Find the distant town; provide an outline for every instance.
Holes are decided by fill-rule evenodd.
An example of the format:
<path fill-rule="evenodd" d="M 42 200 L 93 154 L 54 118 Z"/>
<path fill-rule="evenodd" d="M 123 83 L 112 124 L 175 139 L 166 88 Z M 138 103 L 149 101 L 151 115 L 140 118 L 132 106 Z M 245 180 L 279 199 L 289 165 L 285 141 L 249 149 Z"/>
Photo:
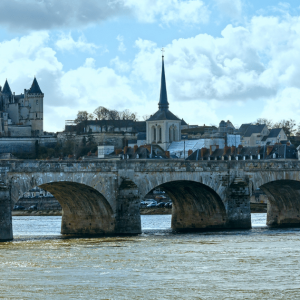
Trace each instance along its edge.
<path fill-rule="evenodd" d="M 173 114 L 170 109 L 167 93 L 164 60 L 162 56 L 162 64 L 160 96 L 157 111 L 151 115 L 143 117 L 143 121 L 138 120 L 138 115 L 128 109 L 120 112 L 100 106 L 91 113 L 80 110 L 74 120 L 66 120 L 65 131 L 54 133 L 45 132 L 43 128 L 43 105 L 44 95 L 35 77 L 29 90 L 24 89 L 24 94 L 17 95 L 12 92 L 7 80 L 0 90 L 0 107 L 1 111 L 0 126 L 0 159 L 43 159 L 50 160 L 123 159 L 175 159 L 198 160 L 234 160 L 269 159 L 299 159 L 300 131 L 295 120 L 285 120 L 275 123 L 267 119 L 258 119 L 254 122 L 243 124 L 237 129 L 230 120 L 221 120 L 218 126 L 196 124 L 191 125 L 185 120 Z"/>

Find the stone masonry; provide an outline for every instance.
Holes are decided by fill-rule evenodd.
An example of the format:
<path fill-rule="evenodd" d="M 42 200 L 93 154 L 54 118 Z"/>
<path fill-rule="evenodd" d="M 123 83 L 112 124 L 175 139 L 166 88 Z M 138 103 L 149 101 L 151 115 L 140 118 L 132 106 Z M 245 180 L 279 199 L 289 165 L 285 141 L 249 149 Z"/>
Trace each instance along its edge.
<path fill-rule="evenodd" d="M 173 201 L 172 220 L 172 228 L 177 231 L 184 230 L 243 229 L 251 228 L 250 201 L 251 196 L 257 188 L 261 188 L 267 195 L 269 200 L 267 224 L 274 227 L 295 226 L 300 226 L 300 162 L 295 160 L 283 160 L 221 161 L 138 160 L 112 160 L 78 161 L 60 162 L 25 160 L 0 160 L 0 170 L 2 185 L 0 192 L 0 240 L 12 239 L 11 208 L 25 192 L 37 186 L 50 192 L 61 204 L 63 211 L 61 230 L 62 234 L 90 235 L 97 234 L 137 234 L 141 232 L 141 225 L 139 209 L 139 202 L 153 189 L 160 187 L 167 191 Z"/>

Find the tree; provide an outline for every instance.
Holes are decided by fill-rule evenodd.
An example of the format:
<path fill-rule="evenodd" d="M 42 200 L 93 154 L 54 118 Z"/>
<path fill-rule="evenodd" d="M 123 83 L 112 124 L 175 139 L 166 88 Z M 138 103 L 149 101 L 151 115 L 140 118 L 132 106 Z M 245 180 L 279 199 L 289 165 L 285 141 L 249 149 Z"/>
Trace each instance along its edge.
<path fill-rule="evenodd" d="M 76 119 L 73 121 L 77 124 L 78 124 L 84 121 L 91 120 L 94 118 L 92 114 L 91 114 L 86 111 L 78 111 Z"/>
<path fill-rule="evenodd" d="M 269 119 L 263 118 L 259 118 L 256 120 L 256 124 L 266 124 L 266 125 L 269 129 L 273 128 L 273 121 Z"/>
<path fill-rule="evenodd" d="M 143 114 L 142 119 L 145 121 L 150 118 L 150 115 L 144 115 Z"/>
<path fill-rule="evenodd" d="M 99 106 L 99 107 L 95 109 L 93 113 L 96 117 L 97 119 L 102 120 L 107 120 L 109 119 L 109 115 L 110 111 L 106 108 L 102 106 Z"/>
<path fill-rule="evenodd" d="M 293 136 L 295 134 L 296 130 L 296 124 L 295 120 L 291 119 L 287 120 L 284 119 L 274 124 L 273 128 L 282 128 L 288 137 Z"/>
<path fill-rule="evenodd" d="M 125 120 L 131 120 L 136 121 L 138 120 L 138 116 L 137 113 L 133 112 L 132 112 L 128 109 L 123 110 L 125 111 L 120 112 L 120 119 Z"/>

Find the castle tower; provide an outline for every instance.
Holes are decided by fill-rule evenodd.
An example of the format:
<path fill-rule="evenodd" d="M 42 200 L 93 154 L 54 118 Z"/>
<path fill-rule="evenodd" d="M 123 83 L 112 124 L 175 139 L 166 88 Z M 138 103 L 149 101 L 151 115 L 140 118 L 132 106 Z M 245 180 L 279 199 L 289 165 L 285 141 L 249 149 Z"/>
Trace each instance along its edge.
<path fill-rule="evenodd" d="M 31 132 L 32 136 L 36 136 L 44 134 L 43 133 L 43 101 L 44 95 L 41 90 L 37 81 L 35 77 L 34 79 L 30 89 L 29 90 L 25 90 L 25 102 L 29 101 L 28 102 L 30 108 L 29 119 L 31 123 Z"/>
<path fill-rule="evenodd" d="M 161 80 L 160 97 L 158 105 L 159 110 L 146 121 L 146 138 L 148 144 L 157 144 L 166 151 L 170 144 L 174 141 L 181 141 L 181 120 L 172 113 L 169 109 L 169 105 L 167 95 L 166 80 L 165 76 L 164 59 L 164 55 L 162 55 L 162 65 Z"/>

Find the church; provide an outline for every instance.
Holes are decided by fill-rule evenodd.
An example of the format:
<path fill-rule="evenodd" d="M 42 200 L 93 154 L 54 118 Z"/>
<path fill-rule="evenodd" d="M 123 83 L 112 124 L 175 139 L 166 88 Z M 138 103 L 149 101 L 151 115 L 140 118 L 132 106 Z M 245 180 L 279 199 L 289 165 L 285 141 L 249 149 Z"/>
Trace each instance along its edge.
<path fill-rule="evenodd" d="M 169 104 L 167 95 L 166 80 L 165 75 L 164 60 L 164 56 L 162 56 L 162 63 L 161 82 L 160 97 L 158 105 L 158 111 L 149 118 L 146 122 L 146 139 L 147 144 L 156 144 L 160 146 L 165 152 L 171 143 L 177 141 L 181 141 L 181 126 L 187 124 L 182 120 L 181 120 L 176 116 L 169 110 Z"/>
<path fill-rule="evenodd" d="M 0 136 L 9 137 L 35 137 L 43 134 L 43 101 L 44 95 L 42 92 L 35 77 L 29 90 L 24 89 L 24 94 L 16 95 L 12 93 L 9 85 L 6 79 L 3 90 L 0 85 Z"/>

